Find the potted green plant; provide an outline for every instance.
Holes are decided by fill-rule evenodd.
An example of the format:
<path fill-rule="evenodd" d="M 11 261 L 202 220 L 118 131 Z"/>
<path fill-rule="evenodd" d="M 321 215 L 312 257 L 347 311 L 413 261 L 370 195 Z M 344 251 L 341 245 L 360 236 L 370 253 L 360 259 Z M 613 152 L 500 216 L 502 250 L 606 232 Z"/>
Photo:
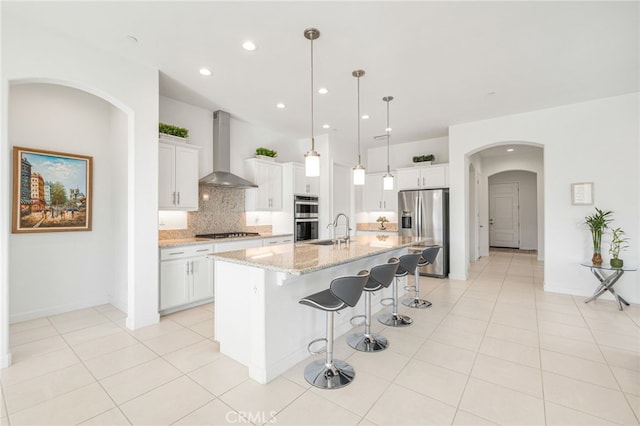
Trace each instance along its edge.
<path fill-rule="evenodd" d="M 414 163 L 423 163 L 419 165 L 426 165 L 431 164 L 431 162 L 435 161 L 435 156 L 432 154 L 428 154 L 430 155 L 426 155 L 414 156 L 412 159 Z"/>
<path fill-rule="evenodd" d="M 588 226 L 592 234 L 593 250 L 592 263 L 595 265 L 602 265 L 601 249 L 602 233 L 608 226 L 612 219 L 611 216 L 613 212 L 601 210 L 595 207 L 596 213 L 585 217 L 585 222 Z"/>
<path fill-rule="evenodd" d="M 612 257 L 610 260 L 611 267 L 618 268 L 623 268 L 623 260 L 619 258 L 620 252 L 629 246 L 625 243 L 629 240 L 625 236 L 624 231 L 619 227 L 611 230 L 611 235 L 612 233 L 612 238 L 610 243 L 609 252 Z"/>
<path fill-rule="evenodd" d="M 186 138 L 188 137 L 189 133 L 188 129 L 168 124 L 163 123 L 159 123 L 159 128 L 160 138 L 176 141 L 186 142 Z"/>
<path fill-rule="evenodd" d="M 255 154 L 257 158 L 270 159 L 277 157 L 277 151 L 269 149 L 262 147 L 258 147 L 260 148 L 256 148 Z"/>

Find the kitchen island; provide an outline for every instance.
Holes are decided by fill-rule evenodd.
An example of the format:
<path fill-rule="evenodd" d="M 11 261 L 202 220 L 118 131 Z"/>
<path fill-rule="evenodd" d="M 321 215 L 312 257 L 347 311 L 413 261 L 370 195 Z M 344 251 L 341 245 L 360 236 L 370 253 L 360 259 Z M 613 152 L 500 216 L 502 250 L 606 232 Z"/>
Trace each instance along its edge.
<path fill-rule="evenodd" d="M 299 300 L 305 296 L 328 288 L 332 279 L 340 276 L 353 275 L 406 253 L 407 247 L 421 243 L 422 239 L 392 235 L 361 235 L 353 238 L 349 244 L 339 244 L 304 242 L 228 252 L 208 255 L 215 261 L 215 339 L 220 342 L 221 352 L 248 367 L 250 377 L 260 383 L 267 383 L 310 355 L 306 346 L 311 340 L 325 336 L 325 312 L 299 305 Z M 362 299 L 355 308 L 344 309 L 335 319 L 335 337 L 339 336 L 351 330 L 350 317 L 364 313 Z M 391 296 L 391 288 L 374 293 L 372 300 L 372 312 L 381 310 L 380 299 Z"/>

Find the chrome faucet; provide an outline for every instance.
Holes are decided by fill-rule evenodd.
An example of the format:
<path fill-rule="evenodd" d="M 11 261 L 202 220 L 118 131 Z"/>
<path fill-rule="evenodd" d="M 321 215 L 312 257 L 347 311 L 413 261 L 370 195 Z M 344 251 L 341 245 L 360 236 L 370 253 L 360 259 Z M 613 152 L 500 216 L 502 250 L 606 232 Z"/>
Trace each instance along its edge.
<path fill-rule="evenodd" d="M 338 221 L 341 216 L 343 216 L 344 217 L 346 222 L 345 227 L 346 225 L 345 233 L 344 237 L 340 238 L 337 238 L 338 241 L 348 243 L 350 240 L 350 231 L 351 229 L 349 223 L 349 218 L 346 214 L 342 213 L 338 213 L 333 223 L 331 224 L 334 228 L 335 229 L 338 225 Z"/>

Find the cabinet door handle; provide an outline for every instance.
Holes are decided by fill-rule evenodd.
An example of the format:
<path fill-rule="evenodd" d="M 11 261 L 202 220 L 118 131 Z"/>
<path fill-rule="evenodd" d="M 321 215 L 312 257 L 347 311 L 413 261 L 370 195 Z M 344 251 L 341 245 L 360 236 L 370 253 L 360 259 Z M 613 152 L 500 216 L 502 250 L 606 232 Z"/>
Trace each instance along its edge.
<path fill-rule="evenodd" d="M 420 186 L 420 177 L 417 177 L 417 185 Z"/>
<path fill-rule="evenodd" d="M 176 203 L 176 194 L 175 190 L 172 194 L 172 204 L 175 205 Z"/>
<path fill-rule="evenodd" d="M 169 253 L 169 255 L 177 255 L 184 254 L 184 252 L 171 252 L 173 253 Z"/>
<path fill-rule="evenodd" d="M 422 181 L 422 185 L 424 188 L 425 184 L 425 179 L 423 176 Z"/>
<path fill-rule="evenodd" d="M 177 204 L 180 205 L 180 192 L 178 192 L 177 195 Z"/>
<path fill-rule="evenodd" d="M 186 274 L 189 275 L 189 262 L 186 262 L 185 267 L 186 265 Z"/>
<path fill-rule="evenodd" d="M 197 252 L 205 252 L 209 251 L 209 249 L 198 249 Z"/>
<path fill-rule="evenodd" d="M 383 205 L 385 209 L 386 207 L 386 201 L 383 201 Z"/>
<path fill-rule="evenodd" d="M 194 270 L 194 262 L 192 261 L 189 263 L 191 264 L 190 267 L 190 271 L 193 276 Z"/>

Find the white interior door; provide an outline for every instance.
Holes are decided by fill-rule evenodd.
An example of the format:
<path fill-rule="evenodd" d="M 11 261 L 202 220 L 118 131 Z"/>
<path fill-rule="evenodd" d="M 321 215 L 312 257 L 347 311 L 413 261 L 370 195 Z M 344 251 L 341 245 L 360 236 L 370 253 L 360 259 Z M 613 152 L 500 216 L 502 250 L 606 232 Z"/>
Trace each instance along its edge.
<path fill-rule="evenodd" d="M 502 247 L 519 248 L 519 217 L 518 213 L 519 199 L 519 183 L 501 183 L 489 185 L 489 245 L 493 247 Z"/>

